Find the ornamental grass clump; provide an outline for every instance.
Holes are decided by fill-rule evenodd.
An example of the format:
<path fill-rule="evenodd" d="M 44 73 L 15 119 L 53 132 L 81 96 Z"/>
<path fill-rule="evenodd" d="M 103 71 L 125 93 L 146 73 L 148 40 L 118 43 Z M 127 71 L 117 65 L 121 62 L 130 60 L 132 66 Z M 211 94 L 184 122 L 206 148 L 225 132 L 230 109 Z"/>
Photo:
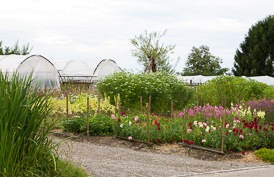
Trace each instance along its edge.
<path fill-rule="evenodd" d="M 54 175 L 56 168 L 56 160 L 52 150 L 51 140 L 48 139 L 47 136 L 51 128 L 49 125 L 42 126 L 45 117 L 49 114 L 50 108 L 46 106 L 47 96 L 39 91 L 37 86 L 32 88 L 32 92 L 30 92 L 31 88 L 32 76 L 25 78 L 21 78 L 15 73 L 11 80 L 9 80 L 7 75 L 5 75 L 0 72 L 0 172 L 1 176 L 50 176 Z"/>

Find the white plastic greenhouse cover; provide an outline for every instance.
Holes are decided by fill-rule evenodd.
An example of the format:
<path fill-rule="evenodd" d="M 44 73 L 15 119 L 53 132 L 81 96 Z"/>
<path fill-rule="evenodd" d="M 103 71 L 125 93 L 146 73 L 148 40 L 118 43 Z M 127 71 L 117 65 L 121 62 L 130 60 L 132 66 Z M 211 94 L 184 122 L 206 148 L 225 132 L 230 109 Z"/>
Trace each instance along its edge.
<path fill-rule="evenodd" d="M 122 71 L 118 66 L 115 61 L 109 59 L 105 59 L 103 60 L 88 60 L 84 61 L 74 60 L 69 61 L 61 73 L 61 75 L 64 79 L 64 77 L 69 77 L 74 80 L 80 81 L 87 80 L 84 78 L 88 77 L 93 81 L 95 81 L 106 76 L 115 72 L 120 72 Z"/>
<path fill-rule="evenodd" d="M 190 86 L 190 80 L 192 80 L 192 84 L 195 85 L 202 84 L 200 83 L 204 84 L 207 81 L 211 80 L 219 76 L 204 76 L 200 75 L 194 76 L 179 76 L 181 75 L 177 76 L 178 79 L 186 81 L 188 85 L 189 84 Z M 259 82 L 266 83 L 264 84 L 270 85 L 274 85 L 274 78 L 269 76 L 264 76 L 248 77 L 242 76 L 243 78 L 247 78 L 255 80 Z"/>
<path fill-rule="evenodd" d="M 40 84 L 40 89 L 45 89 L 45 85 L 47 89 L 56 89 L 60 88 L 59 78 L 59 74 L 58 72 L 52 63 L 44 57 L 39 55 L 32 55 L 28 56 L 24 55 L 0 55 L 0 69 L 4 73 L 8 73 L 9 77 L 11 78 L 14 72 L 18 72 L 20 76 L 29 76 L 33 70 L 33 74 L 32 79 L 35 79 L 34 80 L 31 85 L 34 85 L 39 82 Z"/>

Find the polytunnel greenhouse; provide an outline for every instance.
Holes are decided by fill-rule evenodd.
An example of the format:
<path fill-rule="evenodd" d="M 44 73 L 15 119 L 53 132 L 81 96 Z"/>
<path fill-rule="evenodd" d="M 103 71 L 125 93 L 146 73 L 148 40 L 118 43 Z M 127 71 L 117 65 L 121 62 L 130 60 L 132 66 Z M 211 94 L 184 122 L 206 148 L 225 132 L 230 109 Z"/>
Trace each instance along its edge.
<path fill-rule="evenodd" d="M 60 76 L 54 65 L 47 59 L 44 57 L 40 55 L 32 55 L 28 56 L 24 55 L 0 55 L 0 69 L 4 74 L 8 74 L 9 79 L 12 79 L 11 78 L 16 71 L 20 76 L 29 76 L 33 71 L 32 80 L 33 78 L 32 86 L 36 85 L 37 83 L 41 84 L 39 88 L 42 90 L 47 89 L 56 89 L 60 88 L 59 76 Z"/>
<path fill-rule="evenodd" d="M 188 85 L 194 85 L 205 84 L 206 82 L 215 78 L 219 76 L 204 76 L 200 75 L 192 76 L 180 76 L 180 75 L 176 77 L 180 80 L 184 80 Z M 274 78 L 269 76 L 257 76 L 249 77 L 243 76 L 241 77 L 251 79 L 256 81 L 261 82 L 268 85 L 274 85 Z"/>
<path fill-rule="evenodd" d="M 61 73 L 62 80 L 65 82 L 96 82 L 97 80 L 102 78 L 115 72 L 122 72 L 121 68 L 117 65 L 115 61 L 110 59 L 106 59 L 102 60 L 88 60 L 84 61 L 74 60 L 69 61 L 64 68 Z"/>

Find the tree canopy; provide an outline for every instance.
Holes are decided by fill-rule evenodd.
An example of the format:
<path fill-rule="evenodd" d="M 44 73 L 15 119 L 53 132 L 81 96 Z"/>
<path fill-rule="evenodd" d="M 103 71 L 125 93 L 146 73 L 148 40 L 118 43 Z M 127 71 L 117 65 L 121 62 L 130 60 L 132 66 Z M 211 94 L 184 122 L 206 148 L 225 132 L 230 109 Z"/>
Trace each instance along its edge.
<path fill-rule="evenodd" d="M 194 47 L 193 47 L 190 54 L 189 53 L 188 58 L 186 62 L 186 66 L 183 70 L 182 75 L 201 75 L 208 76 L 221 75 L 225 74 L 228 70 L 228 68 L 221 68 L 220 63 L 222 63 L 222 59 L 218 57 L 213 56 L 209 51 L 209 47 L 205 45 L 203 45 L 198 48 Z"/>
<path fill-rule="evenodd" d="M 234 58 L 234 66 L 232 70 L 235 76 L 262 76 L 266 75 L 274 77 L 274 15 L 271 15 L 264 19 L 265 20 L 260 21 L 254 25 L 249 29 L 248 33 L 245 37 L 245 39 L 240 45 L 240 49 L 237 49 Z"/>
<path fill-rule="evenodd" d="M 10 47 L 4 46 L 6 47 L 1 46 L 4 44 L 2 43 L 4 42 L 0 41 L 0 55 L 9 55 L 13 54 L 18 55 L 26 55 L 30 53 L 31 51 L 31 47 L 30 49 L 29 44 L 23 45 L 21 49 L 19 46 L 18 41 L 15 43 L 14 47 Z"/>
<path fill-rule="evenodd" d="M 152 72 L 161 71 L 171 74 L 175 73 L 175 68 L 179 60 L 178 58 L 177 62 L 174 67 L 171 64 L 170 56 L 169 55 L 174 53 L 175 45 L 164 45 L 164 43 L 160 43 L 160 38 L 164 36 L 165 35 L 167 31 L 166 30 L 163 32 L 155 32 L 149 33 L 146 31 L 138 36 L 136 36 L 132 39 L 130 39 L 131 43 L 134 47 L 135 48 L 131 50 L 133 56 L 137 57 L 138 58 L 138 62 L 144 66 L 144 73 L 148 72 L 148 73 Z"/>

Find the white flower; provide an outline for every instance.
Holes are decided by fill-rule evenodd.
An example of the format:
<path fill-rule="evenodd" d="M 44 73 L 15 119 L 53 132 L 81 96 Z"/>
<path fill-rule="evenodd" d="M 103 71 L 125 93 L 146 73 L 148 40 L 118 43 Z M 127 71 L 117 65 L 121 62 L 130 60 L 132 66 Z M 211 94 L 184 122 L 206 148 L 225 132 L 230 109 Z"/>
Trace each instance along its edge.
<path fill-rule="evenodd" d="M 229 130 L 230 134 L 232 131 L 233 130 Z"/>
<path fill-rule="evenodd" d="M 210 128 L 208 125 L 205 130 L 207 132 L 209 132 Z"/>
<path fill-rule="evenodd" d="M 133 124 L 131 123 L 133 122 L 129 121 L 129 125 Z"/>
<path fill-rule="evenodd" d="M 124 123 L 120 124 L 121 129 L 122 128 L 124 124 L 122 124 Z"/>
<path fill-rule="evenodd" d="M 194 121 L 194 125 L 197 126 L 197 121 Z"/>

